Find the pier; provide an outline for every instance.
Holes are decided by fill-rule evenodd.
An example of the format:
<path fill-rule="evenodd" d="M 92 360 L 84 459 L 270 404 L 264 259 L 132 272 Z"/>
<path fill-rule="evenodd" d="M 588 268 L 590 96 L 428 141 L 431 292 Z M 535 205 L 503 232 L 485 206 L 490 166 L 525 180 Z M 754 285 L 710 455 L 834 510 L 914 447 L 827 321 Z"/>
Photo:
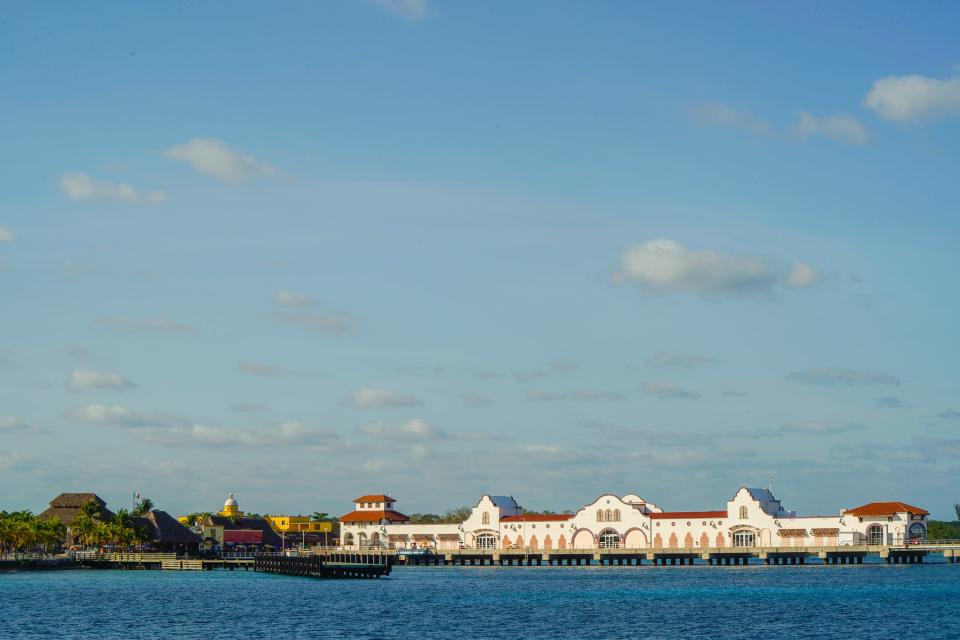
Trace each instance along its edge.
<path fill-rule="evenodd" d="M 702 564 L 713 566 L 739 566 L 757 562 L 775 566 L 816 564 L 831 565 L 848 565 L 863 564 L 864 557 L 873 556 L 888 564 L 920 564 L 928 554 L 941 554 L 950 564 L 960 564 L 960 543 L 942 544 L 929 544 L 902 546 L 877 546 L 873 545 L 813 547 L 744 547 L 643 549 L 569 549 L 565 550 L 497 549 L 485 550 L 465 549 L 424 554 L 398 556 L 398 562 L 408 566 L 684 566 Z"/>
<path fill-rule="evenodd" d="M 316 554 L 297 556 L 290 556 L 279 554 L 258 554 L 255 559 L 254 571 L 287 575 L 320 578 L 358 578 L 362 579 L 379 578 L 390 574 L 394 561 L 393 553 L 361 552 L 327 552 Z"/>

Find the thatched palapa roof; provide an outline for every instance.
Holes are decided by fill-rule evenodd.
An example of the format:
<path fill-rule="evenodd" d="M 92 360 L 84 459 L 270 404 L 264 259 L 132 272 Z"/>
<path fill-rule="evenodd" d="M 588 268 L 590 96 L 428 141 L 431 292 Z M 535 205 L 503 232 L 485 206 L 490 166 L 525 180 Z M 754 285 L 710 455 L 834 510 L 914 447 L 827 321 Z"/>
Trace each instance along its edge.
<path fill-rule="evenodd" d="M 75 518 L 86 504 L 92 501 L 97 505 L 96 515 L 101 521 L 106 521 L 112 518 L 114 514 L 106 508 L 106 503 L 94 493 L 86 492 L 84 493 L 62 493 L 50 501 L 48 508 L 39 514 L 39 518 L 47 520 L 57 518 L 66 526 L 70 526 Z"/>

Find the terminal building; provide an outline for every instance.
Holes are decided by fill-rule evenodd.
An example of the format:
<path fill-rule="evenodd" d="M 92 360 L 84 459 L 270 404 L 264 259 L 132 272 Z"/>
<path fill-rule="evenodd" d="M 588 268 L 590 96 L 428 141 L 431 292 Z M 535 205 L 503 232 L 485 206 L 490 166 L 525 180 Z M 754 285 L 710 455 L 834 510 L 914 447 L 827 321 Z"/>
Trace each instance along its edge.
<path fill-rule="evenodd" d="M 889 545 L 926 540 L 928 511 L 902 502 L 875 502 L 840 511 L 837 515 L 805 516 L 786 510 L 769 489 L 740 487 L 722 509 L 697 511 L 667 511 L 635 494 L 624 495 L 604 494 L 572 514 L 528 515 L 512 496 L 483 495 L 463 522 L 448 524 L 411 524 L 408 517 L 396 510 L 396 499 L 384 494 L 364 495 L 354 501 L 354 510 L 340 518 L 340 543 L 348 549 L 373 548 L 454 550 L 463 548 L 486 549 L 522 548 L 533 550 L 617 548 L 642 549 L 872 545 Z"/>

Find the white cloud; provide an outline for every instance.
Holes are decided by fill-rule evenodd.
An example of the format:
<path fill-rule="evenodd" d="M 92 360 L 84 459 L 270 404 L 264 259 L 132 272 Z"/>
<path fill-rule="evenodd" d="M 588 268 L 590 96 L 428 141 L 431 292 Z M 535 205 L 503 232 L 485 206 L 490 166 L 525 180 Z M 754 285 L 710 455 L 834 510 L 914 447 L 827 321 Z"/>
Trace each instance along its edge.
<path fill-rule="evenodd" d="M 392 441 L 433 440 L 447 438 L 448 434 L 425 420 L 417 418 L 408 421 L 395 428 L 390 427 L 380 423 L 369 424 L 358 427 L 358 431 L 377 439 Z"/>
<path fill-rule="evenodd" d="M 654 291 L 687 293 L 710 298 L 772 292 L 773 287 L 784 282 L 785 278 L 766 262 L 755 258 L 726 255 L 712 251 L 689 249 L 677 242 L 667 239 L 658 239 L 626 249 L 621 256 L 621 268 L 615 280 L 632 282 Z"/>
<path fill-rule="evenodd" d="M 900 385 L 901 381 L 893 375 L 862 370 L 829 367 L 811 368 L 789 374 L 786 379 L 790 381 L 804 384 L 834 386 L 848 386 L 873 384 L 888 385 Z"/>
<path fill-rule="evenodd" d="M 774 132 L 771 124 L 748 111 L 736 109 L 726 105 L 714 102 L 704 102 L 691 107 L 690 112 L 696 121 L 704 125 L 729 127 L 749 132 L 758 135 L 770 135 Z"/>
<path fill-rule="evenodd" d="M 129 428 L 165 427 L 172 427 L 183 424 L 183 420 L 160 415 L 145 415 L 134 412 L 125 406 L 119 405 L 92 404 L 76 408 L 67 414 L 68 418 L 83 422 Z"/>
<path fill-rule="evenodd" d="M 278 367 L 262 363 L 249 361 L 242 361 L 237 364 L 238 371 L 245 374 L 263 376 L 267 376 L 282 375 L 290 372 L 282 367 Z"/>
<path fill-rule="evenodd" d="M 153 191 L 149 193 L 142 193 L 127 183 L 118 183 L 96 180 L 84 173 L 78 172 L 71 172 L 62 176 L 59 183 L 61 191 L 70 198 L 76 200 L 94 200 L 121 201 L 131 203 L 160 204 L 168 198 L 164 191 Z"/>
<path fill-rule="evenodd" d="M 276 314 L 281 321 L 321 333 L 332 334 L 344 334 L 352 330 L 357 320 L 353 314 L 343 311 L 331 311 L 323 313 L 304 313 L 282 312 Z"/>
<path fill-rule="evenodd" d="M 422 20 L 428 16 L 430 12 L 428 0 L 364 0 L 369 4 L 375 5 L 383 9 L 388 12 L 410 21 L 418 21 Z"/>
<path fill-rule="evenodd" d="M 4 471 L 13 467 L 21 460 L 21 456 L 16 453 L 11 453 L 7 454 L 0 454 L 0 471 Z"/>
<path fill-rule="evenodd" d="M 166 150 L 165 154 L 168 158 L 188 163 L 198 173 L 232 184 L 239 184 L 258 177 L 270 177 L 278 175 L 277 170 L 270 165 L 251 156 L 232 149 L 220 140 L 209 138 L 195 138 L 186 143 L 173 146 Z"/>
<path fill-rule="evenodd" d="M 492 406 L 495 404 L 493 400 L 487 397 L 474 393 L 462 393 L 461 399 L 465 407 L 472 408 L 484 408 Z"/>
<path fill-rule="evenodd" d="M 557 359 L 549 362 L 549 368 L 552 373 L 571 373 L 578 370 L 580 366 L 578 362 L 564 359 Z"/>
<path fill-rule="evenodd" d="M 690 368 L 699 365 L 706 364 L 710 364 L 718 362 L 716 358 L 700 355 L 685 353 L 665 351 L 661 351 L 653 354 L 648 357 L 645 362 L 647 366 L 659 368 L 675 367 L 680 368 Z"/>
<path fill-rule="evenodd" d="M 823 278 L 822 274 L 808 264 L 802 262 L 798 262 L 793 265 L 787 279 L 787 284 L 792 287 L 797 288 L 805 288 L 810 287 L 820 282 Z"/>
<path fill-rule="evenodd" d="M 305 446 L 318 447 L 329 450 L 339 444 L 340 438 L 334 431 L 310 428 L 297 421 L 288 421 L 274 427 L 254 429 L 230 429 L 196 424 L 189 427 L 167 428 L 141 428 L 131 430 L 134 436 L 147 443 L 170 447 L 276 447 Z"/>
<path fill-rule="evenodd" d="M 273 296 L 273 301 L 278 304 L 285 306 L 292 306 L 299 307 L 316 305 L 316 299 L 307 295 L 281 289 L 275 292 Z"/>
<path fill-rule="evenodd" d="M 542 402 L 563 401 L 584 402 L 607 401 L 620 401 L 626 399 L 623 393 L 612 391 L 604 391 L 580 389 L 574 389 L 558 393 L 555 393 L 532 390 L 527 392 L 526 399 L 529 402 Z"/>
<path fill-rule="evenodd" d="M 190 325 L 179 323 L 163 317 L 147 318 L 133 318 L 122 316 L 94 318 L 93 325 L 106 327 L 126 332 L 153 332 L 169 334 L 191 334 L 198 333 L 196 329 Z"/>
<path fill-rule="evenodd" d="M 798 114 L 798 120 L 792 129 L 795 134 L 801 138 L 807 138 L 813 136 L 821 136 L 850 145 L 862 145 L 867 143 L 871 136 L 870 131 L 854 117 L 846 114 L 839 114 L 823 117 L 818 117 L 801 110 Z"/>
<path fill-rule="evenodd" d="M 231 411 L 238 413 L 265 413 L 273 411 L 269 406 L 261 403 L 243 402 L 233 402 L 229 404 Z"/>
<path fill-rule="evenodd" d="M 906 123 L 916 123 L 951 116 L 960 116 L 960 74 L 946 79 L 931 78 L 919 75 L 891 76 L 876 80 L 863 102 L 863 106 L 874 111 L 885 120 Z"/>
<path fill-rule="evenodd" d="M 14 241 L 16 236 L 14 231 L 8 228 L 0 226 L 0 243 L 10 243 Z"/>
<path fill-rule="evenodd" d="M 419 406 L 423 404 L 422 400 L 410 395 L 402 395 L 387 389 L 377 388 L 362 388 L 352 392 L 345 404 L 358 408 L 373 408 L 406 407 Z"/>
<path fill-rule="evenodd" d="M 907 407 L 907 404 L 899 398 L 894 396 L 885 396 L 877 400 L 877 406 L 882 408 L 893 409 L 898 409 Z"/>
<path fill-rule="evenodd" d="M 135 386 L 131 381 L 113 372 L 100 372 L 89 370 L 76 370 L 71 374 L 69 384 L 71 388 L 78 390 L 101 389 L 121 389 L 130 388 Z"/>
<path fill-rule="evenodd" d="M 32 429 L 29 424 L 17 418 L 10 416 L 0 416 L 0 432 L 28 431 Z"/>
<path fill-rule="evenodd" d="M 666 383 L 645 383 L 639 388 L 642 392 L 648 395 L 660 398 L 671 399 L 697 399 L 701 397 L 699 393 L 685 389 L 677 385 Z"/>

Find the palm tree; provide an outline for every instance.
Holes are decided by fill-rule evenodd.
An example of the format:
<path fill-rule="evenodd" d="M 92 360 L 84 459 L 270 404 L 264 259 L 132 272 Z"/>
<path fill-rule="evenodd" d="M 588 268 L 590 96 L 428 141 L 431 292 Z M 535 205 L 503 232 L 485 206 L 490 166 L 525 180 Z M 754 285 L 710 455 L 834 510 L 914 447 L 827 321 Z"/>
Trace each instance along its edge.
<path fill-rule="evenodd" d="M 148 513 L 154 509 L 154 504 L 151 499 L 147 498 L 143 498 L 137 505 L 133 511 L 133 515 L 144 515 Z"/>
<path fill-rule="evenodd" d="M 82 507 L 82 512 L 88 516 L 92 519 L 98 518 L 100 513 L 100 508 L 96 501 L 92 500 L 88 500 Z"/>
<path fill-rule="evenodd" d="M 92 517 L 85 512 L 80 512 L 74 519 L 71 524 L 70 530 L 71 536 L 76 543 L 83 545 L 89 545 L 94 542 L 97 523 Z"/>

